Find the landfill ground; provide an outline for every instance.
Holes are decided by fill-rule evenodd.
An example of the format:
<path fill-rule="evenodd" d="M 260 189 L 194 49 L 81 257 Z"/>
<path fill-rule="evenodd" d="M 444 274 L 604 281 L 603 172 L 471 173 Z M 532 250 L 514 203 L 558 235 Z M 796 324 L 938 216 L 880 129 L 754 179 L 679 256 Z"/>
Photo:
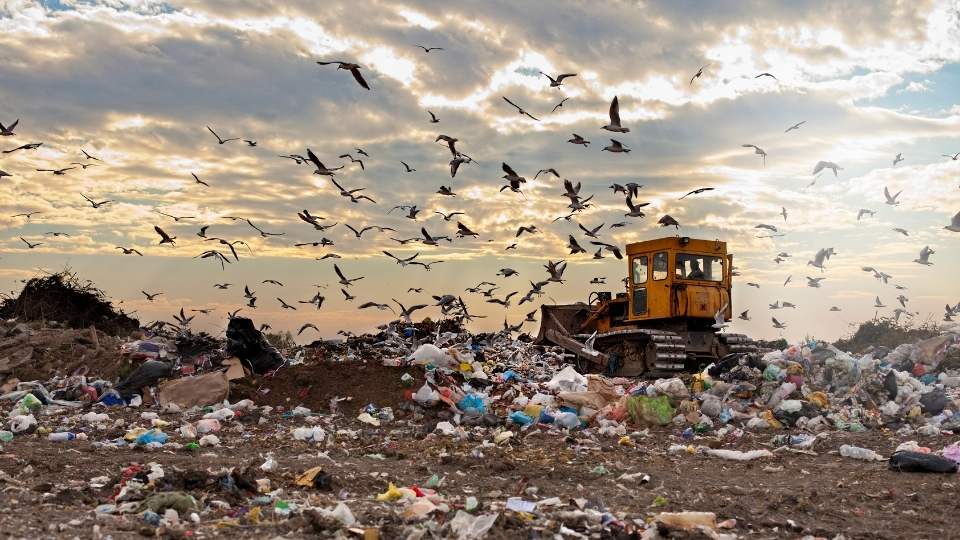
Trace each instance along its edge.
<path fill-rule="evenodd" d="M 397 407 L 395 420 L 374 428 L 355 419 L 362 400 L 342 402 L 338 416 L 316 408 L 316 424 L 335 435 L 322 444 L 292 440 L 291 431 L 315 421 L 274 411 L 264 417 L 256 410 L 223 423 L 221 446 L 188 450 L 95 447 L 94 441 L 122 437 L 131 426 L 151 426 L 139 417 L 143 409 L 108 408 L 109 427 L 87 430 L 89 441 L 51 442 L 41 435 L 21 436 L 6 444 L 0 462 L 0 530 L 4 537 L 136 538 L 140 536 L 282 538 L 357 537 L 402 538 L 427 529 L 421 520 L 404 519 L 401 504 L 375 500 L 392 483 L 398 486 L 423 485 L 434 473 L 442 479 L 436 490 L 451 508 L 447 514 L 435 513 L 429 525 L 440 527 L 471 494 L 480 501 L 476 513 L 501 513 L 487 538 L 554 538 L 562 525 L 582 537 L 618 537 L 616 531 L 599 533 L 598 513 L 582 512 L 580 508 L 608 511 L 624 522 L 642 522 L 661 512 L 697 510 L 717 513 L 717 521 L 734 519 L 723 532 L 746 538 L 836 537 L 855 538 L 949 538 L 956 530 L 952 516 L 958 508 L 956 475 L 912 474 L 887 471 L 886 462 L 857 461 L 836 455 L 841 443 L 862 446 L 889 455 L 903 438 L 886 431 L 821 433 L 812 454 L 781 448 L 771 457 L 743 463 L 692 454 L 670 454 L 667 449 L 672 444 L 692 444 L 743 450 L 774 447 L 769 440 L 790 430 L 742 431 L 722 439 L 705 435 L 688 442 L 679 437 L 683 427 L 654 427 L 632 433 L 633 448 L 589 429 L 567 433 L 539 424 L 522 431 L 513 425 L 515 435 L 502 444 L 491 444 L 489 427 L 477 427 L 462 440 L 430 432 L 445 413 Z M 135 513 L 120 515 L 98 514 L 94 508 L 114 501 L 124 468 L 158 462 L 165 473 L 154 489 L 190 493 L 199 503 L 198 520 L 158 528 L 147 524 Z M 250 516 L 256 480 L 266 478 L 275 498 L 295 503 L 300 508 L 330 508 L 343 501 L 356 516 L 356 525 L 348 530 L 310 510 L 282 516 L 263 511 L 258 521 Z M 405 369 L 343 365 L 324 369 L 328 387 L 341 371 L 338 397 L 372 391 L 363 380 L 398 379 Z M 296 476 L 318 465 L 333 478 L 329 490 L 295 485 Z M 529 514 L 503 510 L 506 499 L 516 496 L 531 501 L 560 499 Z M 939 448 L 954 442 L 958 437 L 938 436 L 919 440 L 922 445 Z M 259 469 L 268 453 L 273 453 L 279 468 L 269 473 Z M 229 467 L 235 470 L 235 488 L 219 480 Z M 335 395 L 311 395 L 309 390 L 300 397 L 317 404 Z M 183 421 L 182 413 L 160 415 L 174 427 Z M 674 537 L 699 538 L 706 532 L 677 531 Z M 109 477 L 101 488 L 90 487 L 91 478 Z M 56 419 L 41 418 L 41 424 L 56 427 Z M 252 491 L 243 490 L 244 480 L 252 484 Z M 599 464 L 606 474 L 593 474 Z M 63 419 L 86 411 L 70 411 Z M 295 397 L 288 410 L 299 404 Z"/>

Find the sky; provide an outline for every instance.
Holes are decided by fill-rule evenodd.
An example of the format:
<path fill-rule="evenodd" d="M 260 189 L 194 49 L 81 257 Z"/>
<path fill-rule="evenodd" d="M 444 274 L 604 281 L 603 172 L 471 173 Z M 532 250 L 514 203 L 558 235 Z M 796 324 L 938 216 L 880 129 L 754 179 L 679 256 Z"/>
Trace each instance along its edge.
<path fill-rule="evenodd" d="M 568 234 L 592 249 L 578 225 L 601 228 L 600 240 L 618 245 L 672 235 L 727 241 L 738 272 L 733 289 L 733 311 L 749 310 L 751 321 L 734 320 L 730 330 L 761 338 L 839 338 L 861 320 L 892 315 L 902 292 L 915 321 L 940 320 L 946 304 L 960 303 L 960 234 L 943 229 L 960 210 L 960 162 L 942 155 L 960 152 L 960 2 L 554 2 L 548 11 L 535 2 L 349 1 L 182 1 L 0 1 L 0 124 L 20 119 L 13 136 L 0 137 L 2 150 L 42 141 L 40 148 L 0 154 L 0 229 L 0 291 L 19 291 L 21 280 L 70 267 L 144 322 L 171 319 L 180 308 L 213 310 L 196 316 L 194 328 L 220 333 L 229 312 L 245 305 L 244 284 L 257 293 L 257 307 L 240 312 L 279 331 L 314 323 L 298 340 L 335 336 L 337 330 L 368 331 L 393 318 L 389 311 L 356 308 L 362 302 L 432 303 L 428 295 L 460 294 L 478 316 L 469 328 L 481 332 L 516 323 L 541 303 L 584 301 L 591 290 L 621 291 L 627 261 L 568 253 Z M 306 154 L 307 147 L 336 172 L 335 180 L 376 200 L 350 203 L 326 177 L 279 155 Z M 545 262 L 568 260 L 565 284 L 549 284 L 539 302 L 516 305 L 532 281 L 546 280 Z M 209 236 L 247 242 L 225 269 L 198 254 L 221 245 L 196 236 L 202 225 Z M 569 220 L 562 179 L 537 172 L 548 167 L 581 186 L 592 205 Z M 629 182 L 642 184 L 637 202 L 649 202 L 644 218 L 625 218 L 625 199 L 608 187 Z M 428 233 L 453 237 L 458 219 L 480 235 L 434 246 L 391 241 Z M 498 283 L 497 297 L 519 290 L 508 309 L 463 290 L 482 281 Z M 450 178 L 448 148 L 434 139 L 441 133 L 458 139 L 456 148 L 475 159 Z M 625 134 L 603 131 L 612 97 L 619 98 Z M 429 269 L 399 266 L 381 251 L 443 262 Z M 526 178 L 522 194 L 503 190 L 503 162 Z M 348 72 L 315 61 L 357 62 L 371 90 L 360 87 Z M 336 226 L 321 233 L 296 217 L 305 209 Z M 356 281 L 348 302 L 339 289 L 333 263 Z M 359 240 L 343 224 L 388 226 L 397 232 L 368 231 Z M 824 247 L 835 250 L 823 271 L 806 264 Z M 577 73 L 557 89 L 541 73 Z M 154 225 L 177 237 L 176 246 L 159 245 Z M 393 206 L 413 204 L 422 210 L 415 223 Z M 263 237 L 245 223 L 224 217 L 237 215 L 278 236 Z M 861 269 L 866 265 L 893 276 L 886 285 Z M 818 161 L 835 162 L 841 169 L 812 175 Z M 913 262 L 926 245 L 934 251 L 929 266 Z M 299 303 L 319 292 L 326 298 L 321 309 Z M 520 225 L 536 225 L 541 233 L 514 238 Z M 667 213 L 680 223 L 679 231 L 656 224 Z M 631 152 L 604 152 L 612 137 Z M 591 141 L 587 148 L 567 142 L 574 132 Z M 884 188 L 900 194 L 897 205 L 885 204 Z M 502 96 L 528 110 L 539 122 L 519 114 Z M 295 247 L 327 237 L 334 246 Z M 81 195 L 113 202 L 94 209 Z M 206 125 L 225 138 L 250 139 L 219 144 Z M 716 189 L 679 200 L 687 192 L 702 186 Z M 796 309 L 768 309 L 776 301 L 794 303 Z M 819 288 L 807 287 L 807 277 L 825 277 Z M 123 255 L 117 246 L 138 249 L 144 256 Z M 500 268 L 516 269 L 519 276 L 497 277 Z M 35 170 L 71 167 L 63 176 Z M 435 212 L 465 212 L 448 222 Z M 441 185 L 453 188 L 454 198 L 435 193 Z M 588 284 L 593 277 L 606 277 L 607 287 Z M 760 224 L 774 225 L 781 236 L 772 237 Z M 765 160 L 743 144 L 761 146 Z M 440 316 L 435 306 L 416 315 Z M 363 159 L 364 168 L 339 155 Z M 149 302 L 141 292 L 163 293 Z M 787 325 L 773 329 L 771 315 Z M 277 297 L 299 309 L 283 309 Z"/>

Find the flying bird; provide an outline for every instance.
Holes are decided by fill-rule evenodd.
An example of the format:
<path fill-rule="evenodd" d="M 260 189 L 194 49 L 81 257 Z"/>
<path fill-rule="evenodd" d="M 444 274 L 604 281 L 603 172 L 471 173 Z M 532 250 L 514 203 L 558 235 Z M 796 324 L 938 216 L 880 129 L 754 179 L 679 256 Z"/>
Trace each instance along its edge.
<path fill-rule="evenodd" d="M 614 96 L 611 102 L 609 110 L 609 124 L 601 127 L 603 129 L 614 132 L 623 133 L 630 132 L 629 128 L 622 127 L 619 111 L 619 105 L 618 96 Z M 574 137 L 579 137 L 575 133 Z"/>
<path fill-rule="evenodd" d="M 893 195 L 891 195 L 887 187 L 885 185 L 884 190 L 885 203 L 889 205 L 894 206 L 899 205 L 898 198 L 902 192 L 902 190 Z"/>
<path fill-rule="evenodd" d="M 340 279 L 339 283 L 345 287 L 349 287 L 356 281 L 364 279 L 364 276 L 356 278 L 349 279 L 345 277 L 338 265 L 334 264 L 335 272 Z"/>
<path fill-rule="evenodd" d="M 525 115 L 534 120 L 539 122 L 539 119 L 535 117 L 525 110 L 504 96 L 502 96 L 502 99 L 517 109 L 520 115 Z"/>
<path fill-rule="evenodd" d="M 404 166 L 407 173 L 416 172 L 416 169 L 413 168 L 409 166 L 406 162 L 402 161 L 400 161 L 403 166 Z"/>
<path fill-rule="evenodd" d="M 951 219 L 951 223 L 943 228 L 953 232 L 960 232 L 960 212 L 956 213 Z"/>
<path fill-rule="evenodd" d="M 570 73 L 560 74 L 555 78 L 541 71 L 540 74 L 546 76 L 550 81 L 550 87 L 557 88 L 561 86 L 564 79 L 570 77 L 574 77 L 577 75 L 574 73 Z"/>
<path fill-rule="evenodd" d="M 154 230 L 160 235 L 161 239 L 158 245 L 168 244 L 175 245 L 175 241 L 177 237 L 171 237 L 158 226 L 154 226 Z"/>
<path fill-rule="evenodd" d="M 919 257 L 913 260 L 913 262 L 924 265 L 929 266 L 933 265 L 933 263 L 929 261 L 929 257 L 936 253 L 929 246 L 925 246 L 920 252 Z"/>
<path fill-rule="evenodd" d="M 317 61 L 317 65 L 327 65 L 336 64 L 338 65 L 337 69 L 349 70 L 358 84 L 367 90 L 371 89 L 360 73 L 360 67 L 358 64 L 341 61 Z"/>
<path fill-rule="evenodd" d="M 426 47 L 422 45 L 417 44 L 415 46 L 420 48 L 424 50 L 425 54 L 435 50 L 445 50 L 441 47 Z"/>
<path fill-rule="evenodd" d="M 902 157 L 902 153 L 898 153 L 895 157 L 893 161 L 893 166 L 896 166 L 898 162 L 904 161 L 904 158 Z"/>
<path fill-rule="evenodd" d="M 569 97 L 564 97 L 566 98 L 561 99 L 561 101 L 555 105 L 551 111 L 551 113 L 557 112 L 556 111 L 556 110 L 562 107 L 564 103 L 570 99 Z"/>
<path fill-rule="evenodd" d="M 22 236 L 18 238 L 27 245 L 28 249 L 33 249 L 39 246 L 43 245 L 43 243 L 31 243 L 25 239 Z"/>
<path fill-rule="evenodd" d="M 703 187 L 705 188 L 701 188 L 695 189 L 691 191 L 679 198 L 679 200 L 681 200 L 687 197 L 687 196 L 699 194 L 708 191 L 714 190 L 716 188 L 710 187 Z"/>
<path fill-rule="evenodd" d="M 624 147 L 621 142 L 614 139 L 610 139 L 611 143 L 607 146 L 602 149 L 602 151 L 608 151 L 614 153 L 630 153 L 631 149 Z"/>
<path fill-rule="evenodd" d="M 29 143 L 22 145 L 12 149 L 1 151 L 5 154 L 9 154 L 21 150 L 33 150 L 39 148 L 44 143 Z"/>
<path fill-rule="evenodd" d="M 0 136 L 13 136 L 15 135 L 14 131 L 20 119 L 16 119 L 13 123 L 8 126 L 4 126 L 1 122 L 0 125 Z"/>
<path fill-rule="evenodd" d="M 132 255 L 134 254 L 139 256 L 143 256 L 143 254 L 136 249 L 134 248 L 128 248 L 120 246 L 116 246 L 115 250 L 116 249 L 122 250 L 123 254 L 126 255 Z"/>
<path fill-rule="evenodd" d="M 149 293 L 145 291 L 141 291 L 142 294 L 146 297 L 147 301 L 153 302 L 155 298 L 156 297 L 163 294 L 162 292 L 153 293 Z"/>
<path fill-rule="evenodd" d="M 754 148 L 754 153 L 760 156 L 762 161 L 762 165 L 765 166 L 765 160 L 767 153 L 763 149 L 756 145 L 752 144 L 743 144 L 740 146 L 748 148 Z"/>
<path fill-rule="evenodd" d="M 768 72 L 764 72 L 755 76 L 754 78 L 757 79 L 761 77 L 769 77 L 774 79 L 775 80 L 779 80 L 774 75 Z"/>
<path fill-rule="evenodd" d="M 789 127 L 783 132 L 786 133 L 793 130 L 799 130 L 802 125 L 806 123 L 806 121 L 802 121 Z"/>
<path fill-rule="evenodd" d="M 831 169 L 833 172 L 835 177 L 838 175 L 837 170 L 843 170 L 843 168 L 832 162 L 824 161 L 818 161 L 815 166 L 813 170 L 812 175 L 816 175 L 822 171 L 826 169 Z"/>
<path fill-rule="evenodd" d="M 695 80 L 695 79 L 700 78 L 703 74 L 704 69 L 710 66 L 710 64 L 708 64 L 700 67 L 696 73 L 692 76 L 689 82 L 688 86 L 692 86 L 692 85 Z"/>
<path fill-rule="evenodd" d="M 569 139 L 567 142 L 574 144 L 582 145 L 587 148 L 590 143 L 591 142 L 587 140 L 581 136 L 573 132 L 573 138 Z"/>
<path fill-rule="evenodd" d="M 205 127 L 217 138 L 219 144 L 222 145 L 226 143 L 231 141 L 240 140 L 239 137 L 230 138 L 226 139 L 221 138 L 213 129 L 208 126 Z"/>
<path fill-rule="evenodd" d="M 432 123 L 439 123 L 439 119 L 437 117 L 432 111 L 428 110 L 427 111 L 431 118 L 429 122 Z"/>
<path fill-rule="evenodd" d="M 771 317 L 771 320 L 773 324 L 773 327 L 777 329 L 785 329 L 786 325 L 777 320 L 775 317 Z"/>
<path fill-rule="evenodd" d="M 338 167 L 334 168 L 327 168 L 318 158 L 312 151 L 312 150 L 308 148 L 307 151 L 308 160 L 312 162 L 316 169 L 313 174 L 315 174 L 333 177 L 335 173 L 332 171 L 343 169 L 343 166 Z"/>
<path fill-rule="evenodd" d="M 665 215 L 658 220 L 658 224 L 662 227 L 675 226 L 676 229 L 679 229 L 679 222 L 674 218 L 669 215 Z"/>

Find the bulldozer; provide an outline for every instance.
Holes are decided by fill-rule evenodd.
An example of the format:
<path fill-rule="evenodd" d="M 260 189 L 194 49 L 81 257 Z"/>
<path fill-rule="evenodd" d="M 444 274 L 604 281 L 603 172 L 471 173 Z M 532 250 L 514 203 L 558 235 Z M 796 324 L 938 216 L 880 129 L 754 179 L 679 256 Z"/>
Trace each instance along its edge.
<path fill-rule="evenodd" d="M 676 236 L 633 243 L 626 245 L 627 274 L 624 292 L 590 292 L 586 303 L 541 306 L 541 328 L 535 342 L 560 346 L 576 356 L 578 368 L 582 371 L 602 371 L 609 375 L 633 377 L 663 377 L 697 369 L 735 354 L 756 352 L 758 348 L 754 341 L 742 334 L 718 333 L 720 321 L 729 321 L 732 316 L 731 294 L 733 261 L 725 242 Z"/>

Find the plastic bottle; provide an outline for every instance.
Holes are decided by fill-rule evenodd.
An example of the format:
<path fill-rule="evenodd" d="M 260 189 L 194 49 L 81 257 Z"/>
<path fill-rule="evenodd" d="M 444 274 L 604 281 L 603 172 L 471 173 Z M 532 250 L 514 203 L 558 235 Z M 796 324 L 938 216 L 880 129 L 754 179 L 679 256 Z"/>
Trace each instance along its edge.
<path fill-rule="evenodd" d="M 872 450 L 849 445 L 842 445 L 839 450 L 841 456 L 870 461 L 883 460 L 884 458 Z"/>
<path fill-rule="evenodd" d="M 76 439 L 76 434 L 69 432 L 57 432 L 55 433 L 50 433 L 48 436 L 48 440 L 53 441 L 70 441 Z"/>

